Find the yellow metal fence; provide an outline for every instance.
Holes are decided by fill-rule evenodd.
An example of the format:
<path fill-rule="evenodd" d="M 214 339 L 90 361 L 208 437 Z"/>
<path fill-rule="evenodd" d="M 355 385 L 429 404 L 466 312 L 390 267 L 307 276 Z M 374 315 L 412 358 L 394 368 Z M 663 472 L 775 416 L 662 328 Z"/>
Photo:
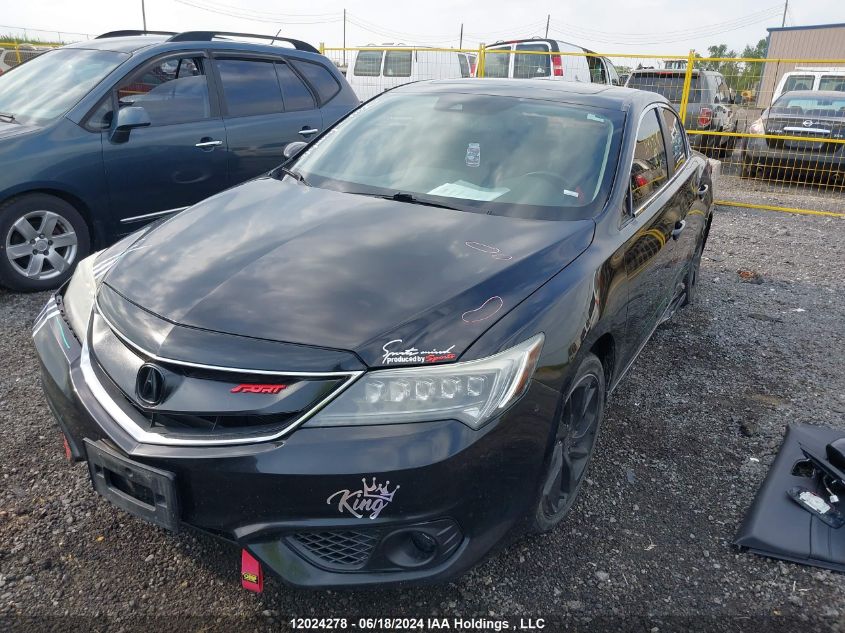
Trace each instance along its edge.
<path fill-rule="evenodd" d="M 344 72 L 362 101 L 396 86 L 413 81 L 465 77 L 538 78 L 619 84 L 660 93 L 669 99 L 679 111 L 691 145 L 715 161 L 717 177 L 714 186 L 719 204 L 778 211 L 845 217 L 845 59 L 801 59 L 705 58 L 692 51 L 685 55 L 646 55 L 520 50 L 499 45 L 477 49 L 457 49 L 393 46 L 320 49 Z M 538 39 L 535 49 L 544 46 Z"/>

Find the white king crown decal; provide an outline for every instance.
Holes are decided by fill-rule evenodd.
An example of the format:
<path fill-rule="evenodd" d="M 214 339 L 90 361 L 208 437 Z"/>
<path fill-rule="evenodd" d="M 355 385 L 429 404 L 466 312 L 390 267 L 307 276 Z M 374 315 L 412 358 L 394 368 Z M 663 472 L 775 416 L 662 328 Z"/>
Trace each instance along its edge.
<path fill-rule="evenodd" d="M 361 518 L 368 513 L 370 519 L 376 519 L 380 513 L 393 499 L 396 492 L 401 486 L 397 485 L 391 492 L 389 488 L 389 480 L 382 484 L 378 483 L 376 477 L 372 477 L 372 482 L 368 484 L 366 477 L 361 480 L 363 485 L 361 489 L 352 491 L 348 489 L 340 490 L 329 496 L 326 501 L 330 505 L 336 497 L 338 510 L 341 514 L 347 511 L 357 518 Z"/>

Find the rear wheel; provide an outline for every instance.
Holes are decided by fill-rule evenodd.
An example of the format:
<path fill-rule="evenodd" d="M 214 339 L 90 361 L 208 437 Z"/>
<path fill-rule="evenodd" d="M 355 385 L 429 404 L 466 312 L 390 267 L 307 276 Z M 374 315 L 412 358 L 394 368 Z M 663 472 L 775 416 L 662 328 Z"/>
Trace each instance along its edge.
<path fill-rule="evenodd" d="M 29 194 L 9 200 L 0 206 L 0 284 L 17 291 L 35 291 L 56 288 L 69 278 L 77 262 L 90 252 L 90 237 L 86 222 L 75 208 L 66 201 L 48 194 Z"/>
<path fill-rule="evenodd" d="M 536 533 L 549 531 L 559 524 L 571 509 L 585 477 L 595 446 L 604 412 L 606 384 L 603 366 L 595 355 L 589 353 L 580 364 L 565 399 L 561 416 L 557 423 L 553 448 L 548 460 L 533 517 L 531 529 Z"/>

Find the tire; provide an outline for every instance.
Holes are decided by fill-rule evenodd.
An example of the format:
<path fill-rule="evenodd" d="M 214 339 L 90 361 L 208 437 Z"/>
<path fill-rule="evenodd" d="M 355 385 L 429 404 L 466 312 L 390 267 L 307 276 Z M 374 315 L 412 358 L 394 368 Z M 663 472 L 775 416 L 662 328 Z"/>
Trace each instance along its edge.
<path fill-rule="evenodd" d="M 704 244 L 703 238 L 698 245 L 689 264 L 684 280 L 685 292 L 684 298 L 681 304 L 682 307 L 694 304 L 697 294 L 701 260 L 703 252 Z"/>
<path fill-rule="evenodd" d="M 564 398 L 560 416 L 556 422 L 554 444 L 545 464 L 544 472 L 530 522 L 529 531 L 535 533 L 548 532 L 560 524 L 570 510 L 585 478 L 594 451 L 604 412 L 606 394 L 605 373 L 601 361 L 590 352 L 582 360 Z M 586 415 L 577 414 L 582 407 Z"/>
<path fill-rule="evenodd" d="M 90 253 L 90 234 L 85 220 L 71 204 L 50 194 L 34 193 L 13 198 L 0 205 L 0 284 L 12 290 L 28 292 L 52 289 L 58 287 L 70 277 L 77 263 Z"/>

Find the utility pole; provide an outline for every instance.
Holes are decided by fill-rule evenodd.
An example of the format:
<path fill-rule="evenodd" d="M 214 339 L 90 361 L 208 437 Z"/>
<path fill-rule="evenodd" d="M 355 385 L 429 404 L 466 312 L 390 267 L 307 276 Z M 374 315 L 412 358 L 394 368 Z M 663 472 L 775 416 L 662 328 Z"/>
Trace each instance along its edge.
<path fill-rule="evenodd" d="M 346 56 L 346 10 L 344 7 L 343 12 L 343 64 L 345 67 L 347 63 Z"/>
<path fill-rule="evenodd" d="M 146 17 L 145 10 L 145 0 L 141 0 L 142 15 L 143 23 L 143 30 L 146 31 L 147 29 Z"/>
<path fill-rule="evenodd" d="M 545 31 L 545 37 L 547 40 L 548 36 L 549 27 L 550 19 L 550 14 L 548 14 L 547 17 L 547 19 Z"/>
<path fill-rule="evenodd" d="M 464 26 L 462 22 L 460 28 L 459 45 L 458 49 L 462 49 L 462 45 L 463 31 Z"/>
<path fill-rule="evenodd" d="M 784 27 L 788 8 L 788 0 L 786 0 L 785 3 L 782 21 L 782 27 Z"/>

